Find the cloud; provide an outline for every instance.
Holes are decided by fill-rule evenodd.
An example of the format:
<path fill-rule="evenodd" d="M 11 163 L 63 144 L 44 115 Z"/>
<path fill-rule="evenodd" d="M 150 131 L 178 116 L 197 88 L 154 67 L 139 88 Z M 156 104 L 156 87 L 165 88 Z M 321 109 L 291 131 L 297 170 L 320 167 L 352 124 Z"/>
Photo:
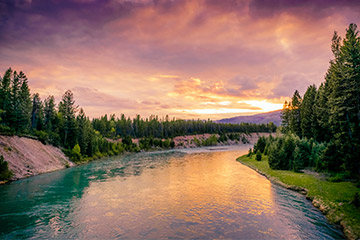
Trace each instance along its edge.
<path fill-rule="evenodd" d="M 77 104 L 85 108 L 89 106 L 94 107 L 115 107 L 121 109 L 136 109 L 140 106 L 137 102 L 130 99 L 119 98 L 106 93 L 101 92 L 96 89 L 89 88 L 85 87 L 76 87 L 72 89 L 74 93 L 74 95 L 76 99 Z"/>
<path fill-rule="evenodd" d="M 338 30 L 342 35 L 349 22 L 360 22 L 358 1 L 293 0 L 226 0 L 222 1 L 210 0 L 183 0 L 163 1 L 141 0 L 38 0 L 34 1 L 6 0 L 0 2 L 0 27 L 1 31 L 0 46 L 0 64 L 2 73 L 9 66 L 27 73 L 32 90 L 46 96 L 50 94 L 59 99 L 65 90 L 73 88 L 76 100 L 90 115 L 95 116 L 109 112 L 146 115 L 155 114 L 163 115 L 167 114 L 185 118 L 199 116 L 206 118 L 206 114 L 198 115 L 190 109 L 203 109 L 210 106 L 225 108 L 221 103 L 232 102 L 225 107 L 236 109 L 250 107 L 238 105 L 238 102 L 264 100 L 274 103 L 282 103 L 286 98 L 290 98 L 296 88 L 302 93 L 309 84 L 322 82 L 331 57 L 330 44 L 333 31 Z M 222 117 L 221 113 L 210 117 Z"/>
<path fill-rule="evenodd" d="M 309 86 L 312 82 L 311 80 L 306 74 L 293 72 L 283 74 L 284 75 L 280 76 L 280 80 L 277 85 L 276 85 L 272 91 L 272 97 L 277 98 L 277 97 L 292 96 L 296 89 L 297 90 L 303 95 L 306 90 L 307 86 Z"/>

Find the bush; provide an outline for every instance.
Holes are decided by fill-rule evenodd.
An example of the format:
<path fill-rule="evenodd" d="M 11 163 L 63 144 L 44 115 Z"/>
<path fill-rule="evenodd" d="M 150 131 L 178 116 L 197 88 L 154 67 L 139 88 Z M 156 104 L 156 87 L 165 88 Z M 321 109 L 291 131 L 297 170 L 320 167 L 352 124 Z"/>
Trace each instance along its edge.
<path fill-rule="evenodd" d="M 202 140 L 202 144 L 200 145 L 207 146 L 212 146 L 217 145 L 218 140 L 217 139 L 216 135 L 211 135 L 209 138 Z"/>
<path fill-rule="evenodd" d="M 247 157 L 251 157 L 253 153 L 252 148 L 250 148 L 248 152 Z"/>
<path fill-rule="evenodd" d="M 243 137 L 242 135 L 241 140 L 243 144 L 247 144 L 251 142 L 244 136 Z"/>
<path fill-rule="evenodd" d="M 256 154 L 256 159 L 257 161 L 261 161 L 262 159 L 262 155 L 260 151 L 258 150 Z"/>
<path fill-rule="evenodd" d="M 49 141 L 48 133 L 44 131 L 42 131 L 34 130 L 34 134 L 37 138 L 40 141 L 44 144 L 47 144 Z"/>
<path fill-rule="evenodd" d="M 15 130 L 5 125 L 1 124 L 0 125 L 0 134 L 3 135 L 11 136 L 15 135 Z"/>
<path fill-rule="evenodd" d="M 292 161 L 290 164 L 290 169 L 294 171 L 298 171 L 308 166 L 309 166 L 309 161 L 311 154 L 311 144 L 306 138 L 304 139 L 303 139 L 296 141 L 296 146 L 294 150 Z"/>
<path fill-rule="evenodd" d="M 337 172 L 341 170 L 342 170 L 343 161 L 341 160 L 343 159 L 339 154 L 338 147 L 334 141 L 330 141 L 320 156 L 319 162 L 321 163 L 319 167 L 319 170 L 326 170 L 332 172 Z"/>
<path fill-rule="evenodd" d="M 333 173 L 328 179 L 328 181 L 333 182 L 341 182 L 345 180 L 350 178 L 351 177 L 351 173 L 347 171 L 343 171 L 345 172 L 335 173 Z"/>
<path fill-rule="evenodd" d="M 269 164 L 270 168 L 275 169 L 284 170 L 288 170 L 292 168 L 293 157 L 294 151 L 296 147 L 296 142 L 298 141 L 298 137 L 297 137 L 293 135 L 285 135 L 287 136 L 278 137 L 270 146 L 271 150 L 269 154 Z"/>
<path fill-rule="evenodd" d="M 81 161 L 81 150 L 79 144 L 76 144 L 72 150 L 71 151 L 71 158 L 74 162 L 78 162 Z"/>
<path fill-rule="evenodd" d="M 201 144 L 200 140 L 195 137 L 194 136 L 193 142 L 194 142 L 196 146 L 201 146 Z"/>
<path fill-rule="evenodd" d="M 319 170 L 323 169 L 323 164 L 321 160 L 321 157 L 326 148 L 326 144 L 324 143 L 320 143 L 314 142 L 312 146 L 311 155 L 309 161 L 309 166 L 314 167 L 316 171 L 321 171 Z"/>
<path fill-rule="evenodd" d="M 227 135 L 222 133 L 221 135 L 220 133 L 219 142 L 227 142 L 228 140 L 228 139 Z"/>
<path fill-rule="evenodd" d="M 355 194 L 351 203 L 357 208 L 359 208 L 360 206 L 360 198 L 359 193 L 355 193 Z"/>
<path fill-rule="evenodd" d="M 172 148 L 176 147 L 175 146 L 175 143 L 173 139 L 171 139 L 170 146 Z"/>
<path fill-rule="evenodd" d="M 265 149 L 266 143 L 267 142 L 265 137 L 262 136 L 261 138 L 260 136 L 257 142 L 254 146 L 254 152 L 256 152 L 261 151 L 259 152 L 263 153 Z"/>
<path fill-rule="evenodd" d="M 5 161 L 3 156 L 1 154 L 0 157 L 0 181 L 7 180 L 11 178 L 13 174 L 12 173 L 8 168 L 8 162 Z"/>

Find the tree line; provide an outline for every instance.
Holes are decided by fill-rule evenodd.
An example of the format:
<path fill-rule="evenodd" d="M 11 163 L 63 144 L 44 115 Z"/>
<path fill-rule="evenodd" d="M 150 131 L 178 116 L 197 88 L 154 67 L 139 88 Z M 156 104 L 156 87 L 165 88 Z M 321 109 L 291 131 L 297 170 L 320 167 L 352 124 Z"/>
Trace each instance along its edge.
<path fill-rule="evenodd" d="M 28 84 L 28 80 L 25 73 L 14 71 L 10 67 L 0 79 L 0 134 L 26 136 L 35 138 L 46 144 L 51 144 L 62 148 L 65 153 L 74 161 L 82 161 L 100 157 L 119 154 L 125 151 L 134 152 L 143 149 L 147 150 L 153 147 L 164 148 L 173 148 L 175 144 L 172 139 L 177 136 L 208 133 L 221 135 L 220 142 L 236 133 L 271 132 L 276 131 L 276 126 L 272 123 L 259 125 L 246 123 L 238 124 L 228 124 L 216 123 L 212 121 L 171 119 L 167 116 L 161 119 L 154 115 L 144 119 L 139 115 L 132 119 L 122 114 L 119 119 L 114 115 L 106 115 L 91 120 L 85 113 L 83 109 L 76 105 L 73 94 L 70 90 L 66 91 L 57 105 L 54 96 L 49 96 L 42 101 L 38 93 L 31 94 Z M 140 138 L 139 144 L 134 144 L 131 138 Z"/>
<path fill-rule="evenodd" d="M 313 167 L 319 171 L 328 171 L 336 173 L 341 173 L 346 176 L 360 176 L 360 39 L 356 24 L 350 24 L 343 40 L 335 31 L 332 40 L 331 49 L 334 56 L 326 73 L 325 80 L 317 89 L 315 85 L 308 86 L 303 98 L 296 89 L 290 102 L 285 102 L 282 112 L 282 131 L 285 135 L 277 138 L 259 139 L 258 145 L 263 147 L 259 149 L 269 155 L 269 166 L 275 169 L 291 169 L 296 171 L 306 167 Z"/>
<path fill-rule="evenodd" d="M 276 126 L 271 122 L 267 124 L 258 124 L 248 123 L 232 124 L 216 123 L 210 120 L 193 120 L 171 119 L 167 116 L 160 119 L 157 115 L 152 115 L 148 118 L 143 118 L 139 115 L 132 119 L 122 114 L 120 118 L 118 118 L 114 115 L 109 116 L 105 115 L 99 118 L 94 118 L 92 121 L 93 128 L 98 131 L 103 136 L 114 139 L 129 136 L 136 138 L 150 137 L 157 138 L 172 138 L 179 136 L 210 133 L 208 134 L 242 133 L 265 132 L 276 132 Z"/>

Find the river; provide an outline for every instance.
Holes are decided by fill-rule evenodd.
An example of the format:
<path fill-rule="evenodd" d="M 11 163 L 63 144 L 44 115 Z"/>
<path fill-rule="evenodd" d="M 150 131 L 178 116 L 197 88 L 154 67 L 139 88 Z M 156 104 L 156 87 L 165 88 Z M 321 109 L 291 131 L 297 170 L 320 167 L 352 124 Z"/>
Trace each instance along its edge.
<path fill-rule="evenodd" d="M 192 239 L 226 238 L 235 239 L 344 239 L 343 234 L 327 222 L 325 218 L 304 196 L 273 184 L 264 177 L 236 161 L 237 157 L 246 153 L 250 146 L 244 145 L 235 147 L 221 147 L 131 154 L 96 161 L 72 168 L 17 181 L 0 187 L 0 238 L 9 239 L 19 238 L 36 239 L 150 239 L 177 239 L 181 238 Z"/>

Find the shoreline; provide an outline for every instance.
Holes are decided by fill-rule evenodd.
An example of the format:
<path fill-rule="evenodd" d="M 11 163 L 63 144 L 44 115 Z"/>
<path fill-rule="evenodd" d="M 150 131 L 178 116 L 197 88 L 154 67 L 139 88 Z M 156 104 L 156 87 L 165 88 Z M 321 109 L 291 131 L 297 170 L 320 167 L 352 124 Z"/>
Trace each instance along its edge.
<path fill-rule="evenodd" d="M 92 161 L 113 156 L 111 155 L 104 155 L 100 157 L 95 156 L 86 158 L 76 162 L 74 162 L 66 156 L 64 152 L 60 148 L 47 144 L 46 145 L 35 139 L 28 136 L 10 136 L 0 135 L 0 155 L 3 155 L 9 166 L 9 170 L 14 174 L 9 180 L 0 181 L 0 185 L 8 184 L 14 181 L 27 178 L 34 176 L 67 168 L 88 163 Z M 240 141 L 233 141 L 229 140 L 225 142 L 219 142 L 215 145 L 209 146 L 197 146 L 194 141 L 196 138 L 202 141 L 213 135 L 211 134 L 200 134 L 181 136 L 174 138 L 176 144 L 174 148 L 167 149 L 169 148 L 154 147 L 147 150 L 140 150 L 145 152 L 152 151 L 176 150 L 193 149 L 201 147 L 223 147 L 250 144 L 254 144 L 260 136 L 267 135 L 271 133 L 252 133 L 248 134 L 242 133 L 242 135 L 246 136 L 249 143 L 244 144 Z M 139 139 L 133 139 L 133 142 L 138 145 L 139 143 Z M 133 153 L 131 152 L 125 152 L 116 156 L 120 156 L 124 154 Z"/>
<path fill-rule="evenodd" d="M 250 163 L 250 161 L 257 161 L 251 159 L 245 155 L 244 155 L 237 158 L 236 160 L 240 163 L 252 169 L 261 175 L 265 176 L 268 180 L 275 184 L 280 186 L 300 193 L 305 196 L 305 198 L 311 201 L 313 206 L 319 210 L 326 218 L 330 223 L 341 229 L 344 235 L 347 239 L 352 240 L 360 239 L 359 233 L 356 233 L 350 224 L 348 224 L 343 213 L 337 214 L 337 210 L 333 208 L 332 204 L 328 204 L 318 196 L 314 194 L 310 194 L 308 189 L 304 187 L 285 183 L 278 178 L 265 171 L 258 168 Z M 275 171 L 286 171 L 284 170 L 272 170 Z M 244 161 L 245 158 L 251 160 Z M 300 174 L 307 175 L 311 175 L 304 173 Z M 263 162 L 266 160 L 262 160 L 259 162 Z"/>

